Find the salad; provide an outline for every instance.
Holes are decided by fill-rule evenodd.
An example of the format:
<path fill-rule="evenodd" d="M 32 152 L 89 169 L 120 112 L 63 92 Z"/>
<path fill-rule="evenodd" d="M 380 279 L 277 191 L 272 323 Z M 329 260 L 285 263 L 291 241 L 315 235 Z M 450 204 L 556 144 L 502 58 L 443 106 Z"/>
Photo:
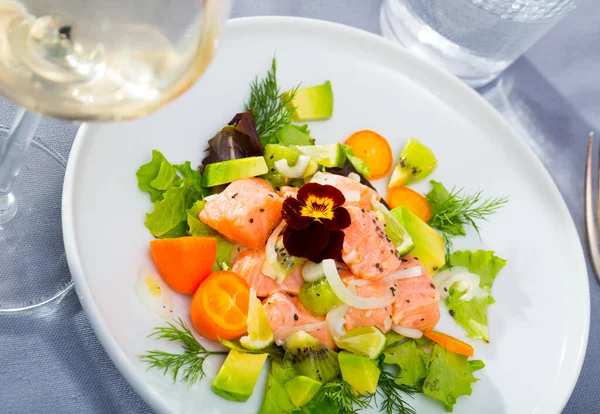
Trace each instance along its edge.
<path fill-rule="evenodd" d="M 209 141 L 201 166 L 170 163 L 158 149 L 137 172 L 138 188 L 149 194 L 153 207 L 144 224 L 154 237 L 149 246 L 159 276 L 146 272 L 136 290 L 144 303 L 164 317 L 172 317 L 166 306 L 156 306 L 156 298 L 167 297 L 171 290 L 190 297 L 190 326 L 181 319 L 171 320 L 151 333 L 151 337 L 181 343 L 181 353 L 150 350 L 140 358 L 156 369 L 190 385 L 205 378 L 203 362 L 212 355 L 227 355 L 219 372 L 212 380 L 212 390 L 223 398 L 244 403 L 255 391 L 265 395 L 259 413 L 354 413 L 375 405 L 384 413 L 415 413 L 409 401 L 418 392 L 438 401 L 450 412 L 459 397 L 472 394 L 475 372 L 486 365 L 475 358 L 472 345 L 435 329 L 442 309 L 448 312 L 472 340 L 490 341 L 487 311 L 495 299 L 490 295 L 494 279 L 507 262 L 490 251 L 454 251 L 452 239 L 465 235 L 469 226 L 479 233 L 479 225 L 508 201 L 505 197 L 485 198 L 480 191 L 469 195 L 462 189 L 448 189 L 441 182 L 430 180 L 431 190 L 423 195 L 409 186 L 430 176 L 438 165 L 433 151 L 416 138 L 408 138 L 395 164 L 388 140 L 372 130 L 356 131 L 342 143 L 319 145 L 304 122 L 329 120 L 334 112 L 332 83 L 281 92 L 277 84 L 275 58 L 265 78 L 252 82 L 250 96 L 241 111 Z M 369 181 L 390 177 L 386 197 L 379 194 Z M 254 389 L 264 365 L 270 366 L 265 390 Z M 224 345 L 221 351 L 209 351 L 197 337 Z M 150 306 L 144 290 L 150 290 L 154 306 Z"/>

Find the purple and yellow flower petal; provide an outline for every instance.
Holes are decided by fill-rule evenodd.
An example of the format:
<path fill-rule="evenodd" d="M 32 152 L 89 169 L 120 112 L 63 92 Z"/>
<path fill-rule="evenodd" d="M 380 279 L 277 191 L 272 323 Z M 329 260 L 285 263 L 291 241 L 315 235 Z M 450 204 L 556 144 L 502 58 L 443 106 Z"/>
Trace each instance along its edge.
<path fill-rule="evenodd" d="M 300 230 L 296 230 L 288 226 L 284 231 L 283 236 L 283 244 L 289 254 L 293 256 L 304 258 L 317 263 L 322 253 L 328 246 L 330 237 L 328 232 L 322 224 L 318 222 L 314 222 L 305 229 Z M 340 253 L 341 256 L 341 248 Z"/>
<path fill-rule="evenodd" d="M 306 229 L 314 220 L 314 218 L 302 215 L 301 211 L 304 206 L 300 201 L 292 197 L 289 197 L 284 200 L 282 207 L 282 216 L 288 226 L 297 230 Z"/>
<path fill-rule="evenodd" d="M 330 219 L 322 219 L 320 220 L 328 231 L 342 230 L 350 226 L 351 222 L 351 218 L 350 215 L 346 209 L 342 207 L 339 207 L 334 210 L 333 218 L 329 220 Z"/>
<path fill-rule="evenodd" d="M 340 258 L 343 245 L 344 234 L 341 230 L 348 227 L 352 222 L 348 212 L 343 206 L 345 199 L 344 195 L 335 187 L 316 183 L 307 183 L 300 188 L 296 198 L 290 197 L 283 202 L 282 215 L 287 225 L 283 237 L 284 246 L 290 255 L 307 259 L 316 262 L 331 258 L 336 259 Z"/>

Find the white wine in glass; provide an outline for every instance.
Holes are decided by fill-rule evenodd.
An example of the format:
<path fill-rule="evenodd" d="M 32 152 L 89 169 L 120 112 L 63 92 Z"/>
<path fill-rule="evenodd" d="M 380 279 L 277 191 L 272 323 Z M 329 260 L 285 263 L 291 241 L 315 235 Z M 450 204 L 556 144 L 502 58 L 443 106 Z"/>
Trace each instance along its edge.
<path fill-rule="evenodd" d="M 26 176 L 16 180 L 42 114 L 67 120 L 118 121 L 140 117 L 162 106 L 185 92 L 201 75 L 212 59 L 218 36 L 229 12 L 230 0 L 0 0 L 0 93 L 21 107 L 12 128 L 0 140 L 0 312 L 27 309 L 46 302 L 60 295 L 71 283 L 66 266 L 60 226 L 60 191 L 48 192 L 43 178 L 51 174 L 41 168 L 64 168 L 64 163 L 46 146 L 35 141 L 25 160 L 28 173 L 34 176 L 32 183 Z"/>

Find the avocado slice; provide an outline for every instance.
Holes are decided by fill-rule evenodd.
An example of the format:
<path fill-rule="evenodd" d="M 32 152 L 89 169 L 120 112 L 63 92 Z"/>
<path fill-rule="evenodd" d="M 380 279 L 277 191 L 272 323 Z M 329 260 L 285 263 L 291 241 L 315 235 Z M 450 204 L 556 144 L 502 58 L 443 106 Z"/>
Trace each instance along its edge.
<path fill-rule="evenodd" d="M 332 116 L 333 110 L 333 94 L 330 81 L 326 81 L 324 84 L 297 90 L 295 95 L 288 106 L 296 108 L 292 116 L 292 121 L 312 121 L 328 119 Z M 290 92 L 288 92 L 283 96 L 289 96 Z"/>
<path fill-rule="evenodd" d="M 376 392 L 380 371 L 375 361 L 363 356 L 361 356 L 345 351 L 341 351 L 338 356 L 338 359 L 343 380 L 350 384 L 359 394 L 372 393 Z"/>
<path fill-rule="evenodd" d="M 213 391 L 218 395 L 229 400 L 241 402 L 247 401 L 251 396 L 260 373 L 268 355 L 267 353 L 259 354 L 247 353 L 231 350 L 212 385 Z"/>
<path fill-rule="evenodd" d="M 321 387 L 321 382 L 306 376 L 296 376 L 285 383 L 284 387 L 292 403 L 297 407 L 301 407 L 311 401 Z"/>
<path fill-rule="evenodd" d="M 292 147 L 296 150 L 311 157 L 315 162 L 328 168 L 339 167 L 337 168 L 343 167 L 346 161 L 346 154 L 343 146 L 339 143 L 333 143 L 335 144 L 319 145 L 297 146 Z"/>
<path fill-rule="evenodd" d="M 388 188 L 396 186 L 405 186 L 411 183 L 419 181 L 425 178 L 433 172 L 437 166 L 437 160 L 431 150 L 414 138 L 410 137 L 404 147 L 399 157 L 398 162 L 392 173 L 392 175 L 388 184 Z"/>
<path fill-rule="evenodd" d="M 261 156 L 257 156 L 219 162 L 206 165 L 203 172 L 202 179 L 202 185 L 205 187 L 212 187 L 242 179 L 258 176 L 268 172 L 268 168 L 264 158 Z"/>
<path fill-rule="evenodd" d="M 445 263 L 445 251 L 443 237 L 404 206 L 400 206 L 391 210 L 391 214 L 399 221 L 410 236 L 414 243 L 414 247 L 410 254 L 419 259 L 429 273 L 433 274 L 439 270 Z"/>

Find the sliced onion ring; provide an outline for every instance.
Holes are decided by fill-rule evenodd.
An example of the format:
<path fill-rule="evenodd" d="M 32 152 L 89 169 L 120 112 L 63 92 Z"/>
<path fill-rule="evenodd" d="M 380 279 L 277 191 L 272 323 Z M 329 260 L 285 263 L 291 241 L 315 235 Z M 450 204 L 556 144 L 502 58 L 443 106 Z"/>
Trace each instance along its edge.
<path fill-rule="evenodd" d="M 279 235 L 285 226 L 287 224 L 283 220 L 275 229 L 269 238 L 266 245 L 266 259 L 263 263 L 262 268 L 262 273 L 279 283 L 280 283 L 284 280 L 286 275 L 281 274 L 274 269 L 277 264 L 277 254 L 275 250 L 275 246 Z"/>
<path fill-rule="evenodd" d="M 460 300 L 469 301 L 474 298 L 483 298 L 489 296 L 488 292 L 480 288 L 480 276 L 473 273 L 469 272 L 467 268 L 457 266 L 440 272 L 433 277 L 441 297 L 445 299 L 449 296 L 450 289 L 455 283 L 457 289 L 463 293 L 460 298 Z"/>
<path fill-rule="evenodd" d="M 327 326 L 327 322 L 325 321 L 310 324 L 293 326 L 288 328 L 286 328 L 273 332 L 273 336 L 276 342 L 276 343 L 280 344 L 290 335 L 296 332 L 301 331 L 309 332 L 317 330 L 323 328 Z"/>
<path fill-rule="evenodd" d="M 274 164 L 278 171 L 285 176 L 289 178 L 300 178 L 304 173 L 311 159 L 308 155 L 299 155 L 296 164 L 292 167 L 290 167 L 287 160 L 283 159 L 277 160 Z"/>
<path fill-rule="evenodd" d="M 378 280 L 380 282 L 389 282 L 401 279 L 405 279 L 409 278 L 418 277 L 422 275 L 422 270 L 421 266 L 414 266 L 409 268 L 400 270 L 393 273 L 385 277 Z"/>
<path fill-rule="evenodd" d="M 345 315 L 348 309 L 348 305 L 341 305 L 336 307 L 327 313 L 326 320 L 328 328 L 330 333 L 335 337 L 343 336 L 346 332 L 344 326 L 346 322 Z"/>
<path fill-rule="evenodd" d="M 392 325 L 391 329 L 395 332 L 402 335 L 406 337 L 417 339 L 421 338 L 423 336 L 423 332 L 416 329 L 415 329 L 404 327 L 400 325 Z"/>
<path fill-rule="evenodd" d="M 372 298 L 364 298 L 355 294 L 345 286 L 339 275 L 334 259 L 327 259 L 322 262 L 323 269 L 326 277 L 333 291 L 340 300 L 349 306 L 359 309 L 375 309 L 387 306 L 394 302 L 394 296 L 390 293 L 382 297 Z"/>
<path fill-rule="evenodd" d="M 302 274 L 304 281 L 309 283 L 317 281 L 326 276 L 324 274 L 323 268 L 319 262 L 319 264 L 307 261 L 302 269 Z"/>

